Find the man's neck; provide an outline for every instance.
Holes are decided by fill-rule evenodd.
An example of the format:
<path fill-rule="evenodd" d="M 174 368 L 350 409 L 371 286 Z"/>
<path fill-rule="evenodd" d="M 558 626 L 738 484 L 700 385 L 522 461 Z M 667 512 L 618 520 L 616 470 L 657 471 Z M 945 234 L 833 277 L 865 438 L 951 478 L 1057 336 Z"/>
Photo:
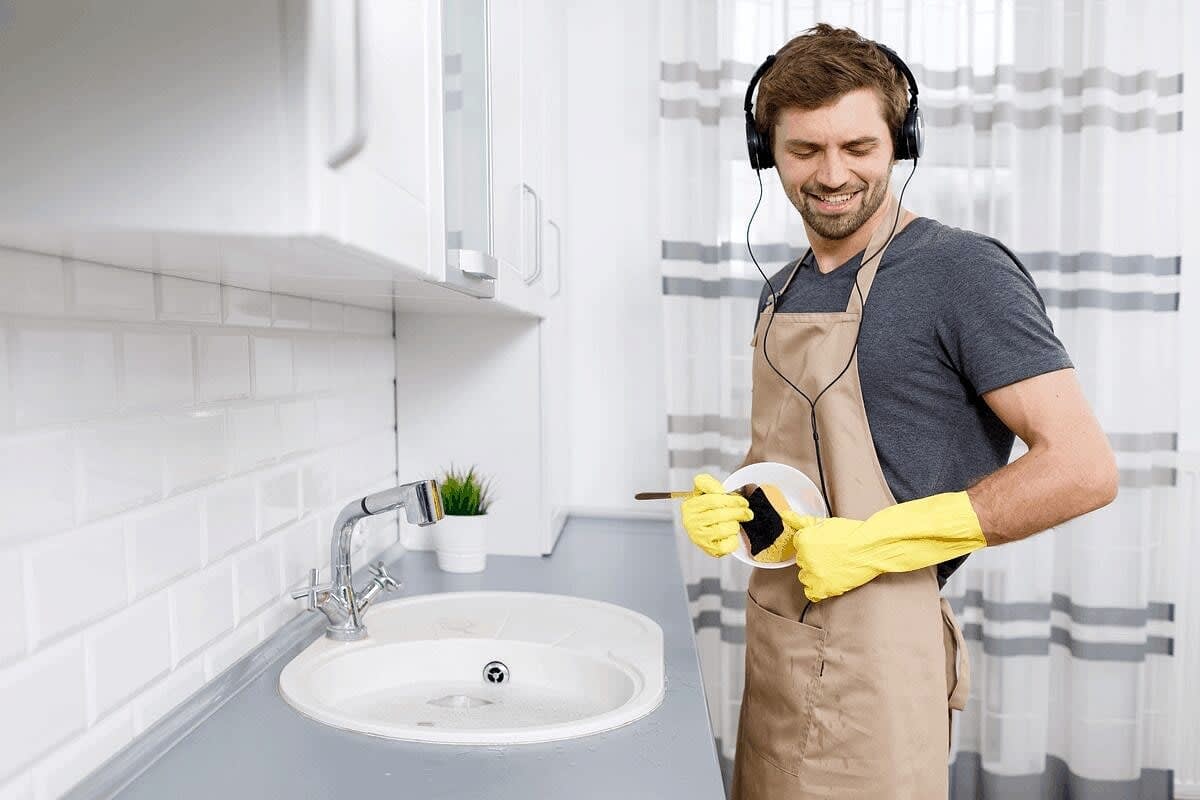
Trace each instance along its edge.
<path fill-rule="evenodd" d="M 888 214 L 889 209 L 895 214 L 891 204 L 893 196 L 890 189 L 880 206 L 864 224 L 850 236 L 843 239 L 826 239 L 816 234 L 805 222 L 805 227 L 816 264 L 821 273 L 826 274 L 834 270 L 865 249 L 878 225 L 886 222 L 890 227 L 893 221 Z"/>

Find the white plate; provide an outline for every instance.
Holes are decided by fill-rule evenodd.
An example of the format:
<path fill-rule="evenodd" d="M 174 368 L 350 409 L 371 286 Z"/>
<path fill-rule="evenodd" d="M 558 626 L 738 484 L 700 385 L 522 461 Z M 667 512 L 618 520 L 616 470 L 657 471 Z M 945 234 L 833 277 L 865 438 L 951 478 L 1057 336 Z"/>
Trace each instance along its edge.
<path fill-rule="evenodd" d="M 729 475 L 722 484 L 726 490 L 733 491 L 747 484 L 767 484 L 777 486 L 792 509 L 798 513 L 821 518 L 828 517 L 820 490 L 806 474 L 791 466 L 776 462 L 761 462 L 748 465 Z M 747 539 L 744 533 L 740 536 L 741 546 L 731 554 L 738 560 L 757 568 L 776 569 L 795 565 L 794 560 L 775 563 L 764 563 L 754 560 L 747 548 Z"/>

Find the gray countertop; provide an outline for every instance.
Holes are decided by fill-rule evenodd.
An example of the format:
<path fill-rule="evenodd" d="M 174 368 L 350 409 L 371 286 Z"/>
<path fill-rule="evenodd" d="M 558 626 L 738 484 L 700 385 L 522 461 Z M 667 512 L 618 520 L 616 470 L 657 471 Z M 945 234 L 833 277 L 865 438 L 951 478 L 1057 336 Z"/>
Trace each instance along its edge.
<path fill-rule="evenodd" d="M 255 798 L 476 798 L 526 800 L 533 798 L 687 798 L 691 800 L 723 800 L 725 796 L 705 703 L 687 600 L 669 522 L 571 518 L 553 554 L 545 558 L 489 556 L 485 572 L 463 576 L 439 571 L 432 553 L 411 551 L 394 561 L 390 570 L 404 584 L 401 595 L 478 590 L 532 591 L 571 595 L 616 603 L 653 618 L 663 629 L 666 684 L 663 704 L 646 717 L 610 732 L 560 742 L 503 746 L 446 746 L 388 740 L 334 729 L 303 717 L 284 702 L 276 689 L 280 671 L 299 647 L 288 650 L 137 776 L 116 796 L 128 799 Z"/>

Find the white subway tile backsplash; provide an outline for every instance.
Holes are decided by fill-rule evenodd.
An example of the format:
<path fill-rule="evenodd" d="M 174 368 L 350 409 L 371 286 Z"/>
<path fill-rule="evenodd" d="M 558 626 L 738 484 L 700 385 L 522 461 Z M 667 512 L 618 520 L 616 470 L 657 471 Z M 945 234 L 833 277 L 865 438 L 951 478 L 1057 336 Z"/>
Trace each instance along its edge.
<path fill-rule="evenodd" d="M 0 544 L 65 529 L 73 524 L 75 511 L 74 450 L 70 434 L 64 430 L 0 438 L 0 509 Z"/>
<path fill-rule="evenodd" d="M 63 262 L 60 257 L 0 248 L 0 311 L 22 314 L 46 314 L 61 315 L 65 307 L 65 283 Z"/>
<path fill-rule="evenodd" d="M 288 455 L 313 449 L 316 443 L 316 423 L 315 406 L 312 400 L 304 399 L 280 404 L 278 409 L 281 435 L 281 454 Z"/>
<path fill-rule="evenodd" d="M 345 306 L 344 329 L 348 332 L 370 334 L 380 336 L 391 336 L 393 332 L 393 316 L 390 312 L 377 309 L 353 306 Z"/>
<path fill-rule="evenodd" d="M 259 641 L 263 641 L 280 629 L 298 615 L 306 612 L 302 601 L 293 599 L 289 596 L 274 602 L 267 607 L 257 618 Z"/>
<path fill-rule="evenodd" d="M 0 617 L 0 667 L 26 653 L 26 617 L 25 584 L 23 577 L 22 561 L 16 549 L 0 550 L 0 609 L 4 610 Z"/>
<path fill-rule="evenodd" d="M 249 397 L 251 390 L 249 339 L 246 335 L 213 334 L 197 336 L 198 368 L 198 394 L 201 401 L 214 401 Z"/>
<path fill-rule="evenodd" d="M 161 454 L 163 445 L 161 420 L 155 417 L 139 417 L 82 429 L 78 436 L 82 504 L 80 514 L 82 520 L 89 521 L 157 499 L 161 496 L 163 469 Z"/>
<path fill-rule="evenodd" d="M 169 613 L 167 592 L 160 592 L 139 602 L 89 630 L 85 636 L 89 677 L 92 682 L 92 714 L 94 718 L 102 717 L 127 700 L 137 691 L 167 672 L 170 668 Z"/>
<path fill-rule="evenodd" d="M 57 798 L 61 797 L 101 764 L 130 742 L 134 736 L 133 715 L 129 708 L 123 708 L 103 720 L 38 764 L 32 771 L 39 798 Z"/>
<path fill-rule="evenodd" d="M 311 308 L 311 326 L 313 330 L 326 331 L 341 331 L 343 326 L 343 318 L 344 308 L 341 304 L 323 301 L 313 300 Z"/>
<path fill-rule="evenodd" d="M 124 406 L 131 408 L 177 408 L 191 404 L 195 397 L 193 374 L 191 337 L 185 333 L 124 333 L 122 339 L 124 377 L 122 392 Z"/>
<path fill-rule="evenodd" d="M 331 372 L 334 381 L 333 386 L 348 387 L 358 386 L 360 381 L 364 377 L 363 364 L 363 352 L 362 341 L 355 337 L 342 337 L 333 342 L 333 361 Z"/>
<path fill-rule="evenodd" d="M 215 324 L 221 322 L 221 287 L 217 284 L 181 278 L 168 275 L 160 275 L 156 277 L 158 293 L 158 318 L 162 320 L 186 322 L 209 323 Z"/>
<path fill-rule="evenodd" d="M 173 643 L 172 663 L 179 663 L 224 633 L 233 629 L 235 622 L 233 560 L 225 559 L 219 563 L 180 581 L 169 590 L 171 600 Z"/>
<path fill-rule="evenodd" d="M 236 612 L 239 624 L 255 614 L 273 600 L 278 599 L 282 590 L 282 581 L 280 573 L 279 548 L 276 538 L 271 538 L 235 556 L 235 577 L 237 596 Z"/>
<path fill-rule="evenodd" d="M 279 328 L 306 329 L 311 327 L 311 300 L 304 298 L 276 294 L 272 296 L 272 314 L 273 326 Z"/>
<path fill-rule="evenodd" d="M 167 494 L 173 494 L 182 489 L 209 482 L 224 476 L 228 468 L 228 460 L 224 409 L 176 415 L 163 416 L 164 462 L 164 483 Z"/>
<path fill-rule="evenodd" d="M 256 397 L 272 397 L 293 393 L 292 343 L 289 339 L 270 337 L 257 337 L 253 337 L 254 393 Z"/>
<path fill-rule="evenodd" d="M 348 437 L 352 422 L 346 417 L 346 401 L 342 395 L 332 395 L 317 398 L 315 402 L 317 423 L 316 430 L 317 440 L 320 447 L 327 448 L 345 441 Z"/>
<path fill-rule="evenodd" d="M 203 657 L 197 657 L 179 665 L 166 676 L 143 692 L 132 704 L 135 732 L 138 736 L 203 686 L 205 678 Z"/>
<path fill-rule="evenodd" d="M 120 610 L 127 604 L 127 582 L 123 525 L 119 523 L 106 523 L 77 529 L 38 541 L 30 546 L 27 552 L 32 643 L 35 649 L 70 631 Z M 86 587 L 87 602 L 79 602 L 78 587 Z"/>
<path fill-rule="evenodd" d="M 155 298 L 153 274 L 129 269 L 123 269 L 81 261 L 68 260 L 66 264 L 68 312 L 77 315 L 116 320 L 152 320 L 155 316 Z"/>
<path fill-rule="evenodd" d="M 77 637 L 38 653 L 0 672 L 0 704 L 6 720 L 35 720 L 36 724 L 0 724 L 0 781 L 6 780 L 31 761 L 85 728 L 87 721 L 83 647 Z"/>
<path fill-rule="evenodd" d="M 336 385 L 332 375 L 333 346 L 328 339 L 313 337 L 298 337 L 294 343 L 294 364 L 296 391 L 301 394 L 333 388 Z"/>
<path fill-rule="evenodd" d="M 324 455 L 305 462 L 301 467 L 301 490 L 302 516 L 313 513 L 332 503 L 335 497 L 334 467 L 330 458 Z"/>
<path fill-rule="evenodd" d="M 210 681 L 254 648 L 260 642 L 257 621 L 252 619 L 241 624 L 239 628 L 228 634 L 208 649 L 204 654 L 205 678 Z"/>
<path fill-rule="evenodd" d="M 204 564 L 207 549 L 205 531 L 204 509 L 200 498 L 194 494 L 161 503 L 151 510 L 130 521 L 132 584 L 135 596 L 143 596 Z"/>
<path fill-rule="evenodd" d="M 208 491 L 205 504 L 208 539 L 208 561 L 214 561 L 237 548 L 255 540 L 257 533 L 256 511 L 257 507 L 255 485 L 250 478 L 223 484 Z"/>
<path fill-rule="evenodd" d="M 290 466 L 274 472 L 265 474 L 259 479 L 259 520 L 260 532 L 265 534 L 291 522 L 297 518 L 299 507 L 299 472 L 295 466 Z"/>
<path fill-rule="evenodd" d="M 222 286 L 223 311 L 225 324 L 261 327 L 268 327 L 271 323 L 271 294 L 264 292 L 237 288 L 230 286 Z"/>
<path fill-rule="evenodd" d="M 279 537 L 283 583 L 285 587 L 291 587 L 306 582 L 310 569 L 319 566 L 323 555 L 318 549 L 318 521 L 316 517 L 311 517 L 282 532 Z"/>
<path fill-rule="evenodd" d="M 18 326 L 10 332 L 14 339 L 10 379 L 17 427 L 29 427 L 76 420 L 113 412 L 116 407 L 116 362 L 113 333 L 92 328 L 61 328 L 30 326 Z"/>
<path fill-rule="evenodd" d="M 385 312 L 208 283 L 205 277 L 231 268 L 227 257 L 176 237 L 177 252 L 163 254 L 163 264 L 188 267 L 187 277 L 160 275 L 0 248 L 0 509 L 0 707 L 2 719 L 36 719 L 36 725 L 0 725 L 0 796 L 57 797 L 210 679 L 301 612 L 304 605 L 284 593 L 319 565 L 328 577 L 328 529 L 346 496 L 395 483 L 392 318 Z M 373 554 L 395 538 L 395 512 L 362 527 L 363 554 Z M 87 242 L 89 260 L 106 251 L 118 262 L 127 255 L 125 239 L 99 237 Z"/>
<path fill-rule="evenodd" d="M 280 430 L 275 404 L 266 404 L 232 408 L 228 412 L 230 439 L 231 468 L 236 474 L 263 464 L 275 458 L 280 450 Z"/>

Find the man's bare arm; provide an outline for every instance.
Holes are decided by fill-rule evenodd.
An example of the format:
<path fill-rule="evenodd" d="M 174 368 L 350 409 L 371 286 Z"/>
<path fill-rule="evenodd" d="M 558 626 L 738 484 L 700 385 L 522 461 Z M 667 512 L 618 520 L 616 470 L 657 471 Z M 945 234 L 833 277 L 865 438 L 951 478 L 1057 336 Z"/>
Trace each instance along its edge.
<path fill-rule="evenodd" d="M 1113 454 L 1105 435 L 1083 393 L 1073 368 L 1039 375 L 989 392 L 982 396 L 999 418 L 1028 445 L 1029 451 L 1019 459 L 990 474 L 967 491 L 989 546 L 1017 541 L 1109 504 L 1117 496 L 1118 472 Z"/>

